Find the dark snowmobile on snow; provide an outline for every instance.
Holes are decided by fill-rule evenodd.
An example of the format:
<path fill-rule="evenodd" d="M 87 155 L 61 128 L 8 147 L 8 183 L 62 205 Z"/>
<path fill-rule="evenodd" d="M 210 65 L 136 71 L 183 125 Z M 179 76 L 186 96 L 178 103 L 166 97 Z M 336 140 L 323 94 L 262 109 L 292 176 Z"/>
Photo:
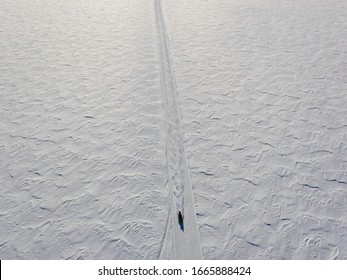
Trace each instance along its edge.
<path fill-rule="evenodd" d="M 178 222 L 180 226 L 180 228 L 183 232 L 184 230 L 184 221 L 183 221 L 184 219 L 182 214 L 180 210 L 178 213 Z"/>

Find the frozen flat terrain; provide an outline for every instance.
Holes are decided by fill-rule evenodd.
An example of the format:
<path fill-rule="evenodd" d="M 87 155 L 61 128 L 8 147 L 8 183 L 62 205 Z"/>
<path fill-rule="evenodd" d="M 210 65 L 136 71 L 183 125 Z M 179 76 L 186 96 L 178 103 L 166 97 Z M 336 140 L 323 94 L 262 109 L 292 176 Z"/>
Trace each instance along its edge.
<path fill-rule="evenodd" d="M 99 0 L 62 1 L 44 0 L 0 0 L 0 259 L 322 259 L 347 259 L 347 3 L 343 0 L 245 0 L 241 1 L 221 0 Z M 184 215 L 184 224 L 178 224 L 178 211 Z"/>

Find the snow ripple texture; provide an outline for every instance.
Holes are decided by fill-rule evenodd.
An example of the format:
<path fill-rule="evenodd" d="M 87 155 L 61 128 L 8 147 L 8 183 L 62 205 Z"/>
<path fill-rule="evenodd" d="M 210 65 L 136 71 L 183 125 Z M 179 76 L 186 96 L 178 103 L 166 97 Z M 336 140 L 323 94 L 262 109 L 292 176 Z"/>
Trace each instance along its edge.
<path fill-rule="evenodd" d="M 170 42 L 183 125 L 185 133 L 185 147 L 193 185 L 197 187 L 194 193 L 203 257 L 207 259 L 347 259 L 347 254 L 347 143 L 346 139 L 347 121 L 347 69 L 346 65 L 347 57 L 347 12 L 346 1 L 339 0 L 291 1 L 287 0 L 273 1 L 176 0 L 163 2 L 163 10 L 167 12 L 166 24 Z"/>
<path fill-rule="evenodd" d="M 0 0 L 0 259 L 127 259 L 194 258 L 201 252 L 204 259 L 347 259 L 347 104 L 346 100 L 347 84 L 347 8 L 345 0 L 245 0 L 241 1 L 219 0 L 160 1 L 167 34 L 160 32 L 153 0 L 64 0 Z M 169 115 L 163 108 L 163 76 L 174 78 L 179 114 Z M 167 143 L 177 143 L 185 149 L 176 153 L 187 157 L 184 169 L 176 168 L 180 157 L 167 158 Z M 178 227 L 176 210 L 183 209 L 183 200 L 185 219 L 191 221 L 183 233 Z M 178 187 L 185 183 L 182 174 L 189 174 L 191 188 L 179 188 L 175 195 L 168 186 L 169 178 Z M 170 51 L 161 57 L 157 39 L 169 39 Z M 179 129 L 173 138 L 168 137 L 168 116 Z M 176 72 L 165 72 L 165 57 L 170 57 L 171 68 Z"/>
<path fill-rule="evenodd" d="M 167 200 L 169 194 L 166 184 L 165 131 L 163 117 L 155 23 L 152 6 L 145 0 L 58 1 L 48 0 L 0 0 L 0 7 L 0 225 L 0 259 L 158 259 L 169 206 Z"/>

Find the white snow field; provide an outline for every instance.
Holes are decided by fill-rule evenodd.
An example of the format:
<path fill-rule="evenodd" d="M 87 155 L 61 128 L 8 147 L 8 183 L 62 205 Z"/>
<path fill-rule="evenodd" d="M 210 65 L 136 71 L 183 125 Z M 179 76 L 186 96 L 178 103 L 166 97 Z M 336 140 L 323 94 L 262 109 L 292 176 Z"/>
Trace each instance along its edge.
<path fill-rule="evenodd" d="M 114 0 L 0 0 L 0 259 L 347 259 L 347 2 L 343 0 Z M 178 212 L 184 215 L 183 225 L 178 222 Z"/>

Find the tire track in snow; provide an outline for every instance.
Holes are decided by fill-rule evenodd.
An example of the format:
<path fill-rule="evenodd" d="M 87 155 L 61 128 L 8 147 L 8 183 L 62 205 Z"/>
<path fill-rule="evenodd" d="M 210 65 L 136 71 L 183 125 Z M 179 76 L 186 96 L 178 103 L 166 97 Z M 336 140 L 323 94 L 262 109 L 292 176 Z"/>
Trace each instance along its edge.
<path fill-rule="evenodd" d="M 172 239 L 171 248 L 165 248 L 172 251 L 172 258 L 177 259 L 201 259 L 201 251 L 199 233 L 197 227 L 195 209 L 190 176 L 184 146 L 183 132 L 177 96 L 174 73 L 170 57 L 169 42 L 161 5 L 161 0 L 154 0 L 154 5 L 156 20 L 158 47 L 160 65 L 161 87 L 163 102 L 166 136 L 166 152 L 168 175 L 168 181 L 170 192 L 171 207 L 168 219 L 171 219 Z M 178 214 L 179 210 L 183 214 L 184 218 L 184 230 L 181 230 L 178 221 Z"/>

